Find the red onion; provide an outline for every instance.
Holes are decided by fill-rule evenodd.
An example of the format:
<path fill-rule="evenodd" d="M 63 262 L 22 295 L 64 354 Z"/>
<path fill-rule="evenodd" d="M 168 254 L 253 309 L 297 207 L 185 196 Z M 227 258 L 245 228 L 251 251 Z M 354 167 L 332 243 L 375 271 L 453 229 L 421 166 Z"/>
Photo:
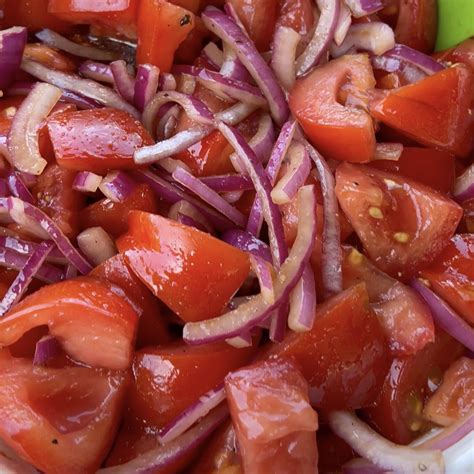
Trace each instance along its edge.
<path fill-rule="evenodd" d="M 23 27 L 14 27 L 0 31 L 0 63 L 2 67 L 2 73 L 0 77 L 0 90 L 6 90 L 13 81 L 20 67 L 23 53 L 27 40 L 27 29 Z"/>
<path fill-rule="evenodd" d="M 202 14 L 202 20 L 209 30 L 215 34 L 234 49 L 238 57 L 247 69 L 261 90 L 268 102 L 270 110 L 275 121 L 279 125 L 283 125 L 289 114 L 289 109 L 284 94 L 275 77 L 272 71 L 258 52 L 253 44 L 239 26 L 231 19 L 226 15 L 220 11 L 209 6 Z"/>
<path fill-rule="evenodd" d="M 454 445 L 470 434 L 474 431 L 474 411 L 449 427 L 443 429 L 437 434 L 420 445 L 420 447 L 427 447 L 433 449 L 447 450 Z"/>
<path fill-rule="evenodd" d="M 54 246 L 54 243 L 50 241 L 46 241 L 41 243 L 27 260 L 23 268 L 22 268 L 9 288 L 0 303 L 0 316 L 2 316 L 14 305 L 20 300 L 28 288 L 33 278 L 44 263 L 49 253 Z"/>
<path fill-rule="evenodd" d="M 31 193 L 23 181 L 19 173 L 11 172 L 7 178 L 8 186 L 12 195 L 21 199 L 26 202 L 31 204 L 35 204 L 35 200 Z"/>
<path fill-rule="evenodd" d="M 334 411 L 329 414 L 329 423 L 333 432 L 349 444 L 356 452 L 382 469 L 407 474 L 427 472 L 431 474 L 444 473 L 444 463 L 441 451 L 415 448 L 397 445 L 385 439 L 356 417 L 353 413 L 341 411 Z"/>
<path fill-rule="evenodd" d="M 54 336 L 48 335 L 41 338 L 36 344 L 34 356 L 33 361 L 33 366 L 46 366 L 51 359 L 57 356 L 61 351 L 61 347 L 57 339 Z"/>
<path fill-rule="evenodd" d="M 454 190 L 453 194 L 455 199 L 461 203 L 470 199 L 474 199 L 474 164 L 471 164 L 462 175 L 457 178 L 454 186 Z"/>
<path fill-rule="evenodd" d="M 116 88 L 121 96 L 128 102 L 132 103 L 134 98 L 135 88 L 135 79 L 130 74 L 128 70 L 126 62 L 122 60 L 118 60 L 110 63 L 110 67 L 114 80 Z"/>
<path fill-rule="evenodd" d="M 400 157 L 403 152 L 403 145 L 400 143 L 377 143 L 375 149 L 374 160 L 379 160 L 398 161 Z"/>
<path fill-rule="evenodd" d="M 135 183 L 124 171 L 112 171 L 107 174 L 105 178 L 103 178 L 99 186 L 100 191 L 110 200 L 117 203 L 122 202 L 128 198 L 133 192 L 135 188 Z"/>
<path fill-rule="evenodd" d="M 10 236 L 0 236 L 0 247 L 8 250 L 12 250 L 15 254 L 20 254 L 23 256 L 29 256 L 35 251 L 39 244 L 32 242 L 20 239 L 16 237 Z M 48 256 L 47 261 L 62 264 L 66 264 L 67 260 L 61 252 L 55 247 L 51 251 Z"/>
<path fill-rule="evenodd" d="M 354 17 L 358 18 L 372 14 L 384 8 L 384 3 L 380 0 L 344 0 L 347 5 L 350 9 Z"/>
<path fill-rule="evenodd" d="M 105 106 L 128 112 L 136 118 L 140 115 L 136 109 L 121 98 L 119 95 L 109 88 L 94 81 L 88 79 L 84 79 L 76 75 L 50 69 L 37 62 L 24 59 L 21 65 L 22 69 L 29 74 L 43 81 L 54 85 L 62 89 L 66 89 L 73 92 L 94 100 Z"/>
<path fill-rule="evenodd" d="M 226 175 L 217 175 L 205 177 L 202 177 L 201 180 L 205 185 L 212 189 L 216 192 L 221 193 L 227 192 L 242 191 L 252 190 L 253 186 L 252 182 L 249 177 L 239 174 L 230 174 Z"/>
<path fill-rule="evenodd" d="M 93 263 L 94 266 L 97 266 L 118 253 L 114 242 L 106 231 L 101 227 L 93 227 L 83 230 L 77 237 L 77 242 L 79 247 L 88 260 Z"/>
<path fill-rule="evenodd" d="M 471 351 L 474 351 L 474 329 L 462 318 L 442 299 L 426 286 L 419 279 L 414 279 L 411 283 L 412 288 L 417 291 L 424 300 L 430 309 L 434 320 L 436 324 Z"/>
<path fill-rule="evenodd" d="M 296 79 L 296 62 L 297 48 L 301 40 L 301 36 L 293 29 L 285 26 L 278 26 L 274 34 L 271 63 L 271 66 L 280 84 L 284 90 L 289 91 L 291 90 Z"/>
<path fill-rule="evenodd" d="M 170 211 L 169 209 L 168 217 L 181 223 L 189 226 L 194 227 L 204 232 L 213 233 L 213 230 L 211 225 L 208 221 L 202 214 L 194 205 L 187 201 L 182 200 L 177 202 L 171 206 Z"/>
<path fill-rule="evenodd" d="M 268 304 L 273 304 L 275 300 L 275 296 L 274 292 L 273 281 L 274 269 L 272 265 L 264 259 L 258 256 L 251 254 L 250 257 L 251 268 L 257 277 L 258 281 L 259 281 L 260 291 L 264 301 Z"/>
<path fill-rule="evenodd" d="M 240 336 L 238 336 L 231 338 L 225 340 L 225 342 L 233 347 L 240 349 L 240 348 L 251 347 L 253 343 L 253 341 L 251 333 L 247 333 Z"/>
<path fill-rule="evenodd" d="M 183 330 L 183 339 L 190 344 L 202 344 L 214 341 L 226 339 L 245 334 L 266 320 L 272 315 L 273 311 L 286 301 L 291 291 L 296 285 L 303 274 L 304 268 L 310 257 L 316 234 L 316 225 L 314 213 L 314 207 L 316 203 L 316 199 L 313 186 L 303 186 L 299 192 L 299 215 L 297 235 L 289 256 L 283 263 L 274 280 L 275 303 L 271 305 L 267 304 L 262 294 L 251 297 L 247 302 L 228 312 L 214 319 L 193 323 L 187 323 Z"/>
<path fill-rule="evenodd" d="M 99 82 L 103 82 L 111 85 L 115 84 L 113 75 L 111 70 L 110 65 L 105 64 L 98 62 L 88 61 L 84 61 L 80 66 L 78 70 L 81 75 L 87 78 L 92 79 Z"/>
<path fill-rule="evenodd" d="M 248 232 L 237 229 L 231 229 L 221 235 L 222 240 L 244 251 L 251 253 L 251 254 L 261 258 L 268 262 L 272 261 L 271 253 L 268 245 Z"/>
<path fill-rule="evenodd" d="M 172 91 L 176 90 L 177 86 L 176 80 L 174 76 L 172 74 L 163 72 L 160 74 L 159 81 L 159 87 L 158 87 L 160 91 Z"/>
<path fill-rule="evenodd" d="M 220 74 L 227 77 L 240 81 L 249 83 L 252 79 L 249 73 L 245 67 L 242 63 L 238 58 L 236 53 L 228 44 L 224 43 L 224 60 L 220 68 Z"/>
<path fill-rule="evenodd" d="M 192 171 L 191 170 L 185 163 L 180 160 L 172 158 L 164 158 L 160 160 L 161 161 L 157 164 L 157 168 L 161 168 L 162 169 L 168 173 L 171 174 L 175 171 L 177 167 L 179 167 L 183 168 L 188 171 Z"/>
<path fill-rule="evenodd" d="M 173 65 L 172 70 L 172 74 L 177 75 L 187 75 L 192 76 L 194 77 L 199 75 L 199 73 L 204 69 L 201 67 L 194 66 L 188 65 Z"/>
<path fill-rule="evenodd" d="M 166 104 L 159 109 L 157 116 L 159 119 L 158 123 L 156 127 L 156 139 L 161 140 L 168 139 L 172 137 L 174 133 L 176 125 L 180 116 L 181 110 L 179 106 L 180 105 L 168 103 L 170 104 Z"/>
<path fill-rule="evenodd" d="M 159 84 L 160 75 L 160 71 L 156 66 L 149 64 L 143 64 L 138 66 L 136 76 L 133 101 L 138 110 L 143 111 L 148 104 L 153 98 L 157 92 Z"/>
<path fill-rule="evenodd" d="M 39 149 L 38 134 L 41 125 L 58 101 L 61 96 L 61 90 L 53 85 L 39 83 L 35 86 L 22 103 L 18 109 L 13 119 L 7 142 L 9 154 L 8 158 L 12 163 L 15 168 L 21 171 L 37 175 L 41 174 L 48 163 L 41 155 Z"/>
<path fill-rule="evenodd" d="M 316 313 L 316 292 L 314 275 L 310 264 L 307 263 L 303 272 L 301 279 L 291 293 L 289 300 L 290 306 L 288 318 L 288 324 L 289 328 L 296 332 L 304 332 L 309 331 L 312 329 Z"/>
<path fill-rule="evenodd" d="M 340 8 L 340 2 L 336 0 L 317 0 L 317 4 L 321 13 L 313 37 L 301 56 L 297 58 L 296 71 L 298 77 L 307 73 L 313 66 L 317 65 L 323 55 L 327 50 L 334 37 L 334 33 L 339 20 Z"/>
<path fill-rule="evenodd" d="M 188 95 L 192 96 L 195 92 L 196 86 L 196 77 L 192 75 L 182 73 L 179 79 L 179 81 L 177 87 L 177 92 Z"/>
<path fill-rule="evenodd" d="M 72 265 L 70 264 L 68 264 L 66 268 L 65 277 L 64 275 L 64 280 L 73 279 L 71 278 L 76 278 L 78 275 L 77 269 Z"/>
<path fill-rule="evenodd" d="M 91 193 L 95 193 L 99 187 L 102 180 L 102 177 L 91 172 L 86 171 L 82 171 L 77 173 L 74 179 L 73 186 L 72 184 L 73 189 L 80 192 Z"/>
<path fill-rule="evenodd" d="M 214 42 L 209 42 L 203 49 L 201 53 L 203 57 L 207 60 L 207 62 L 211 64 L 215 70 L 219 70 L 223 66 L 224 60 L 224 54 Z"/>
<path fill-rule="evenodd" d="M 6 179 L 0 178 L 0 197 L 6 197 L 10 195 L 10 189 Z"/>
<path fill-rule="evenodd" d="M 352 23 L 352 17 L 351 12 L 344 1 L 345 0 L 341 0 L 341 7 L 337 25 L 334 32 L 334 41 L 337 46 L 342 44 L 347 34 Z"/>
<path fill-rule="evenodd" d="M 224 215 L 235 224 L 241 227 L 245 227 L 246 221 L 246 217 L 239 211 L 231 205 L 216 192 L 203 183 L 200 179 L 193 176 L 192 174 L 178 166 L 172 175 L 173 179 L 191 191 L 209 205 Z"/>

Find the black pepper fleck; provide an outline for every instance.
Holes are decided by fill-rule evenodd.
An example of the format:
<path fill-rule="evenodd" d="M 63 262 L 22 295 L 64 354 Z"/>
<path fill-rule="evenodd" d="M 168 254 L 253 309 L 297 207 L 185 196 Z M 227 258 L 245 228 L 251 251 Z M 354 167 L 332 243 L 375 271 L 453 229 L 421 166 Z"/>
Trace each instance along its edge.
<path fill-rule="evenodd" d="M 53 444 L 57 445 L 58 444 L 58 440 L 57 439 L 53 439 L 52 441 L 52 445 Z"/>
<path fill-rule="evenodd" d="M 191 23 L 191 16 L 187 14 L 182 18 L 181 18 L 180 22 L 180 26 L 184 26 L 190 23 Z"/>

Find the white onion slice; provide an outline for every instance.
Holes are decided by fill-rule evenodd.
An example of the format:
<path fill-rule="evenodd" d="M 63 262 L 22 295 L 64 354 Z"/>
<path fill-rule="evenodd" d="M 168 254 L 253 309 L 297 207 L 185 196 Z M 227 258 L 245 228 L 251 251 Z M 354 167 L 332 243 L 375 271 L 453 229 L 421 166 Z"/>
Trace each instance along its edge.
<path fill-rule="evenodd" d="M 91 263 L 97 266 L 118 253 L 114 242 L 107 232 L 101 227 L 93 227 L 83 230 L 77 237 L 78 246 Z"/>

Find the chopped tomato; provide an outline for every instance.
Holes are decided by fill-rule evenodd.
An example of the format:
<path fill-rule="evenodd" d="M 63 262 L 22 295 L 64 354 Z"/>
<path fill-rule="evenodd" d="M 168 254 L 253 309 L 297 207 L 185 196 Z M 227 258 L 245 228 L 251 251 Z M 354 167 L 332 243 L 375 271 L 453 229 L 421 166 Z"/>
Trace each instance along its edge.
<path fill-rule="evenodd" d="M 149 63 L 159 67 L 162 72 L 169 72 L 172 66 L 175 52 L 188 35 L 193 30 L 195 23 L 194 14 L 188 10 L 163 0 L 142 0 L 139 5 L 137 22 L 138 36 L 138 41 L 136 57 L 137 64 L 142 64 Z"/>
<path fill-rule="evenodd" d="M 318 431 L 317 443 L 318 443 L 319 458 L 318 467 L 320 473 L 338 473 L 343 472 L 342 466 L 357 456 L 357 455 L 347 443 L 332 432 L 328 427 L 322 426 Z"/>
<path fill-rule="evenodd" d="M 169 3 L 179 6 L 190 11 L 194 13 L 198 13 L 199 7 L 200 9 L 201 0 L 169 0 Z"/>
<path fill-rule="evenodd" d="M 114 369 L 127 369 L 131 363 L 139 314 L 127 300 L 122 289 L 117 286 L 100 279 L 88 277 L 81 277 L 43 287 L 24 299 L 0 319 L 0 345 L 5 346 L 15 343 L 28 331 L 39 326 L 47 325 L 51 334 L 57 338 L 67 353 L 74 359 L 92 366 Z"/>
<path fill-rule="evenodd" d="M 454 233 L 462 215 L 462 210 L 455 202 L 423 185 L 399 176 L 372 168 L 344 163 L 336 169 L 336 193 L 340 204 L 372 261 L 383 271 L 396 278 L 407 279 L 415 275 L 417 271 L 434 260 L 447 244 Z"/>
<path fill-rule="evenodd" d="M 46 169 L 38 178 L 36 183 L 31 190 L 33 195 L 36 200 L 36 205 L 52 219 L 69 238 L 75 238 L 79 231 L 79 214 L 84 206 L 84 195 L 79 192 L 74 190 L 72 186 L 75 176 L 75 172 L 63 168 L 53 163 L 49 165 Z"/>
<path fill-rule="evenodd" d="M 133 210 L 137 210 L 145 212 L 158 213 L 158 203 L 153 191 L 148 185 L 143 183 L 137 185 L 131 194 L 123 201 L 119 203 L 114 202 L 107 198 L 97 201 L 85 208 L 80 215 L 81 223 L 83 229 L 97 226 L 101 226 L 105 230 L 111 235 L 116 238 L 125 233 L 128 229 L 128 215 Z"/>
<path fill-rule="evenodd" d="M 221 313 L 239 288 L 249 273 L 250 266 L 247 254 L 201 231 L 175 222 L 160 216 L 136 211 L 129 213 L 129 231 L 117 241 L 118 250 L 123 253 L 127 263 L 134 272 L 151 290 L 158 297 L 184 321 L 197 321 L 214 317 Z"/>
<path fill-rule="evenodd" d="M 57 162 L 65 168 L 80 171 L 89 171 L 101 174 L 110 170 L 138 168 L 133 159 L 135 149 L 154 143 L 152 139 L 141 123 L 126 112 L 108 108 L 98 108 L 60 114 L 56 114 L 48 120 L 47 125 Z"/>
<path fill-rule="evenodd" d="M 194 28 L 180 45 L 176 51 L 175 56 L 175 62 L 186 64 L 193 64 L 200 56 L 203 48 L 211 38 L 211 34 L 200 17 L 198 16 L 194 17 L 195 24 Z"/>
<path fill-rule="evenodd" d="M 375 82 L 370 61 L 367 55 L 347 55 L 327 63 L 319 67 L 302 79 L 297 80 L 289 98 L 290 108 L 311 142 L 325 157 L 343 161 L 360 162 L 367 162 L 373 159 L 375 148 L 375 134 L 372 120 L 368 113 L 357 106 L 351 106 L 348 99 L 367 102 L 367 91 L 375 86 Z"/>
<path fill-rule="evenodd" d="M 293 29 L 304 37 L 311 31 L 315 20 L 313 8 L 313 3 L 309 0 L 280 0 L 279 5 L 279 14 L 277 22 L 277 26 L 285 26 Z"/>
<path fill-rule="evenodd" d="M 105 371 L 82 367 L 48 368 L 32 365 L 29 360 L 12 358 L 5 349 L 0 352 L 0 369 L 2 376 L 0 380 L 0 438 L 21 457 L 43 472 L 54 473 L 75 473 L 94 472 L 100 467 L 111 445 L 119 423 L 126 387 L 127 375 L 123 372 Z"/>
<path fill-rule="evenodd" d="M 318 306 L 312 331 L 301 333 L 289 332 L 281 343 L 273 344 L 263 353 L 262 358 L 274 355 L 294 357 L 300 365 L 303 374 L 310 384 L 311 400 L 314 406 L 330 409 L 352 409 L 368 406 L 374 402 L 380 390 L 389 366 L 388 354 L 384 334 L 375 315 L 370 308 L 365 285 L 360 284 L 341 293 Z"/>
<path fill-rule="evenodd" d="M 354 248 L 346 247 L 343 266 L 344 287 L 349 287 L 362 281 L 365 282 L 371 306 L 378 318 L 387 338 L 391 352 L 394 356 L 410 355 L 416 353 L 429 343 L 434 341 L 435 333 L 433 321 L 430 311 L 414 290 L 392 278 L 379 270 L 365 257 Z"/>
<path fill-rule="evenodd" d="M 443 193 L 450 193 L 453 189 L 455 177 L 455 156 L 447 151 L 415 147 L 405 147 L 398 161 L 382 160 L 372 162 L 370 166 L 389 172 L 395 173 L 417 181 Z"/>
<path fill-rule="evenodd" d="M 225 383 L 227 398 L 239 446 L 244 472 L 255 473 L 274 473 L 297 472 L 301 474 L 317 472 L 318 452 L 316 442 L 316 431 L 318 427 L 317 413 L 310 407 L 308 396 L 308 384 L 299 370 L 297 365 L 293 360 L 276 358 L 260 362 L 227 375 Z"/>
<path fill-rule="evenodd" d="M 439 425 L 445 426 L 449 426 L 466 416 L 474 409 L 474 360 L 466 357 L 462 357 L 453 364 L 449 368 L 444 374 L 442 383 L 427 403 L 424 410 L 424 416 L 429 420 Z"/>
<path fill-rule="evenodd" d="M 413 356 L 394 359 L 375 407 L 369 408 L 364 411 L 369 420 L 382 435 L 396 443 L 407 444 L 420 435 L 427 426 L 422 416 L 423 408 L 426 399 L 434 392 L 441 382 L 443 372 L 463 353 L 464 349 L 459 343 L 440 330 L 436 336 L 435 342 L 430 344 Z"/>
<path fill-rule="evenodd" d="M 77 68 L 75 63 L 70 58 L 58 51 L 43 44 L 38 44 L 27 44 L 24 51 L 24 58 L 39 62 L 50 69 L 54 69 L 66 72 L 75 72 Z"/>
<path fill-rule="evenodd" d="M 429 76 L 415 83 L 392 90 L 378 91 L 369 105 L 370 112 L 373 117 L 418 142 L 429 147 L 441 149 L 463 157 L 468 155 L 472 148 L 470 103 L 474 93 L 474 81 L 473 74 L 465 65 L 456 65 Z"/>
<path fill-rule="evenodd" d="M 434 56 L 438 61 L 445 62 L 452 64 L 461 63 L 465 65 L 474 73 L 474 38 L 468 38 L 463 42 L 453 48 L 440 52 L 434 54 Z"/>
<path fill-rule="evenodd" d="M 464 318 L 472 325 L 474 325 L 474 234 L 465 234 L 454 236 L 432 265 L 422 271 L 421 276 L 428 281 L 435 292 L 440 296 L 460 314 Z"/>
<path fill-rule="evenodd" d="M 121 287 L 129 299 L 137 305 L 141 314 L 138 325 L 137 338 L 137 348 L 153 345 L 162 344 L 170 341 L 170 335 L 165 321 L 163 317 L 160 313 L 160 307 L 158 301 L 132 272 L 128 268 L 122 255 L 118 254 L 102 263 L 91 272 L 91 276 L 102 278 Z"/>
<path fill-rule="evenodd" d="M 229 2 L 234 8 L 240 20 L 257 48 L 259 52 L 265 52 L 270 50 L 270 45 L 273 35 L 278 12 L 278 0 L 229 0 Z"/>

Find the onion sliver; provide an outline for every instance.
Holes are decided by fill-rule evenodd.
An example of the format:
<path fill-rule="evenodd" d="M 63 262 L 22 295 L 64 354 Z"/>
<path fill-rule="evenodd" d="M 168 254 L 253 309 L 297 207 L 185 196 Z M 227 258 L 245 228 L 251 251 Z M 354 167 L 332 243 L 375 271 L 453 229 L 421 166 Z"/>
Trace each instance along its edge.
<path fill-rule="evenodd" d="M 58 341 L 53 335 L 48 335 L 41 338 L 36 344 L 35 351 L 33 359 L 33 366 L 46 366 L 49 360 L 57 356 L 61 352 L 61 347 Z"/>
<path fill-rule="evenodd" d="M 263 298 L 267 304 L 273 304 L 275 300 L 274 287 L 273 288 L 274 269 L 272 265 L 264 259 L 255 255 L 251 254 L 250 257 L 251 268 L 256 275 L 259 282 L 260 290 L 261 295 L 262 294 Z"/>
<path fill-rule="evenodd" d="M 77 173 L 75 177 L 72 185 L 73 189 L 80 192 L 91 193 L 96 192 L 100 185 L 102 180 L 102 177 L 91 172 L 86 171 L 82 171 Z"/>
<path fill-rule="evenodd" d="M 208 220 L 204 216 L 194 205 L 187 201 L 183 200 L 177 202 L 171 206 L 168 215 L 168 217 L 181 223 L 198 229 L 205 232 L 213 233 L 212 227 Z"/>
<path fill-rule="evenodd" d="M 316 313 L 316 292 L 314 275 L 310 264 L 307 262 L 302 276 L 296 287 L 292 291 L 290 295 L 289 302 L 290 306 L 288 318 L 288 325 L 290 329 L 296 332 L 305 332 L 312 329 Z"/>
<path fill-rule="evenodd" d="M 462 175 L 457 178 L 454 187 L 454 191 L 453 193 L 456 200 L 461 203 L 467 200 L 474 198 L 474 164 L 471 164 Z"/>
<path fill-rule="evenodd" d="M 98 62 L 90 61 L 85 61 L 80 65 L 78 70 L 81 75 L 87 78 L 92 79 L 99 82 L 103 82 L 112 85 L 114 84 L 114 80 L 113 75 L 111 69 L 109 65 Z"/>
<path fill-rule="evenodd" d="M 20 173 L 14 172 L 7 177 L 7 181 L 9 189 L 12 195 L 19 198 L 28 203 L 33 204 L 35 203 L 35 200 L 31 193 L 23 181 L 21 177 Z"/>
<path fill-rule="evenodd" d="M 280 84 L 286 91 L 290 91 L 292 88 L 296 79 L 296 65 L 295 65 L 297 49 L 301 39 L 301 37 L 294 29 L 284 26 L 278 26 L 274 34 L 273 47 L 271 62 L 271 66 Z"/>
<path fill-rule="evenodd" d="M 266 243 L 258 239 L 253 235 L 245 231 L 237 229 L 233 229 L 225 232 L 221 235 L 222 240 L 233 246 L 263 259 L 268 262 L 272 261 L 270 249 Z"/>
<path fill-rule="evenodd" d="M 126 62 L 122 60 L 118 60 L 110 63 L 110 67 L 114 80 L 116 88 L 120 94 L 127 102 L 132 103 L 134 98 L 135 86 L 135 79 L 130 74 L 127 68 Z"/>
<path fill-rule="evenodd" d="M 99 186 L 100 191 L 110 200 L 117 203 L 122 202 L 128 198 L 134 191 L 136 183 L 123 171 L 112 171 L 107 174 L 105 178 L 103 178 Z"/>
<path fill-rule="evenodd" d="M 202 182 L 215 191 L 219 193 L 239 191 L 243 191 L 252 190 L 253 186 L 252 182 L 249 177 L 245 176 L 241 174 L 229 174 L 227 175 L 217 175 L 205 177 L 200 178 Z"/>
<path fill-rule="evenodd" d="M 5 90 L 13 81 L 19 69 L 27 40 L 28 33 L 26 27 L 13 27 L 8 29 L 0 31 L 0 62 L 2 69 L 2 73 L 0 76 L 0 90 Z"/>
<path fill-rule="evenodd" d="M 157 92 L 160 79 L 160 71 L 156 66 L 149 64 L 143 64 L 138 66 L 136 76 L 133 101 L 138 110 L 143 111 L 148 104 L 153 98 Z"/>
<path fill-rule="evenodd" d="M 384 8 L 384 2 L 380 0 L 344 0 L 347 5 L 351 11 L 354 17 L 358 18 L 372 14 Z"/>
<path fill-rule="evenodd" d="M 83 253 L 94 266 L 97 266 L 118 253 L 114 242 L 107 232 L 101 227 L 93 227 L 83 230 L 77 237 L 77 242 L 79 247 Z"/>

